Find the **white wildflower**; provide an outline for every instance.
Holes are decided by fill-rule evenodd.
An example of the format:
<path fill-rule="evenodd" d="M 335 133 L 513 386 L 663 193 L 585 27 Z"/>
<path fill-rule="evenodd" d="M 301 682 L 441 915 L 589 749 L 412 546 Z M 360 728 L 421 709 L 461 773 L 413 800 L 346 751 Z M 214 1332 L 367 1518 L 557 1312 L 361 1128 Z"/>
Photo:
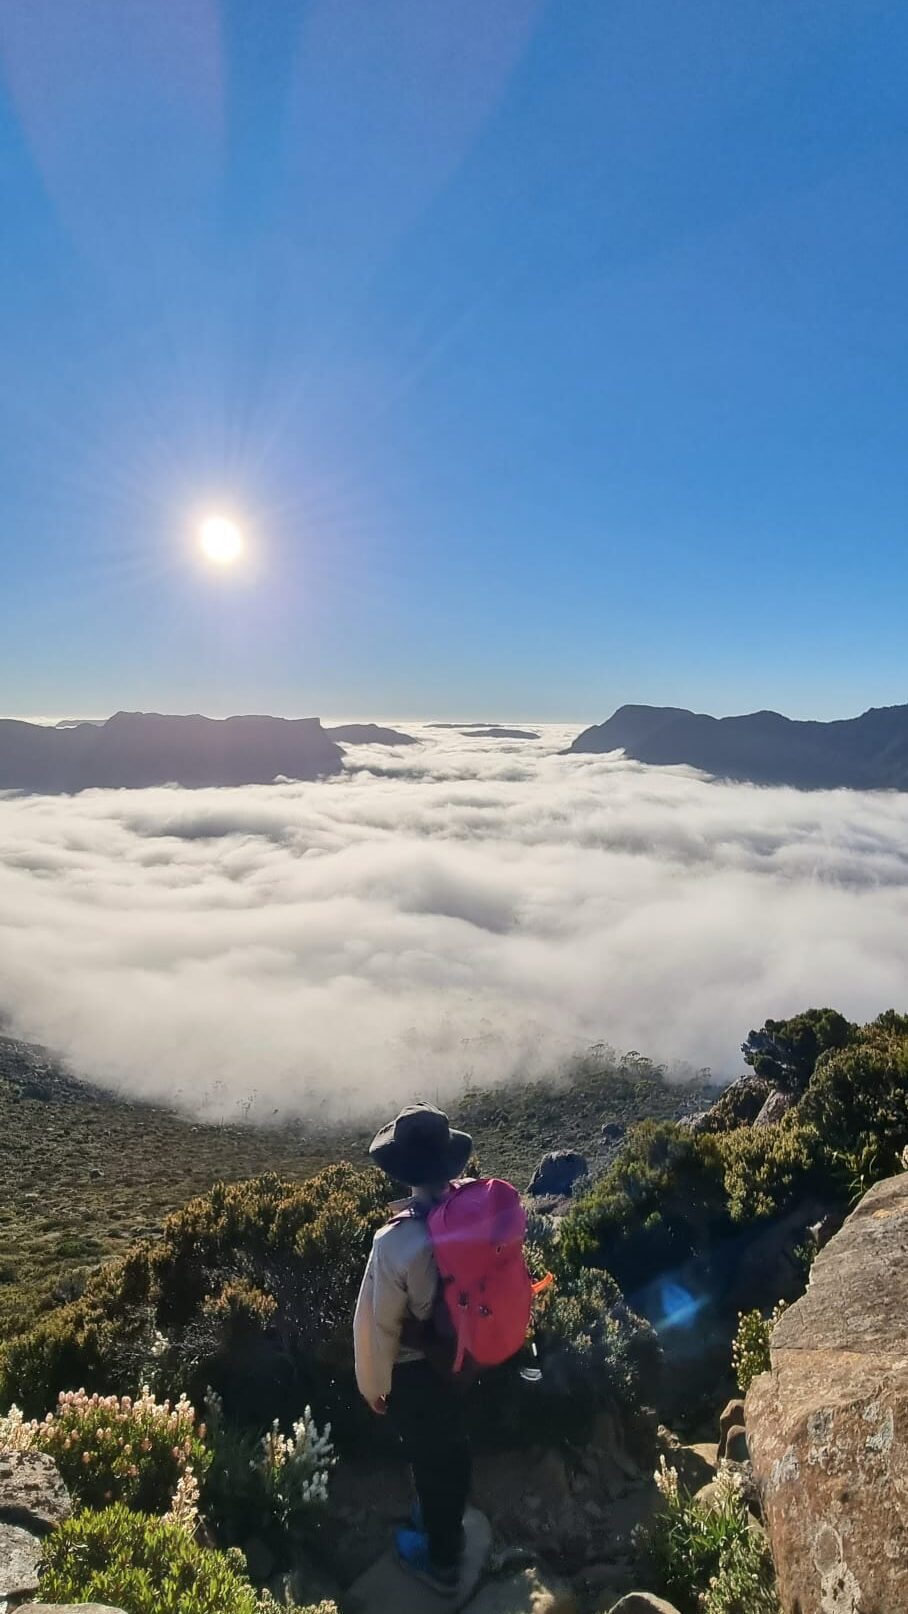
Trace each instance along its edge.
<path fill-rule="evenodd" d="M 199 1483 L 191 1467 L 187 1466 L 179 1478 L 167 1516 L 168 1521 L 177 1524 L 190 1535 L 194 1536 L 198 1525 L 200 1488 Z"/>
<path fill-rule="evenodd" d="M 664 1453 L 660 1457 L 659 1467 L 654 1474 L 655 1485 L 670 1506 L 678 1501 L 679 1483 L 678 1473 L 675 1468 L 668 1465 Z"/>

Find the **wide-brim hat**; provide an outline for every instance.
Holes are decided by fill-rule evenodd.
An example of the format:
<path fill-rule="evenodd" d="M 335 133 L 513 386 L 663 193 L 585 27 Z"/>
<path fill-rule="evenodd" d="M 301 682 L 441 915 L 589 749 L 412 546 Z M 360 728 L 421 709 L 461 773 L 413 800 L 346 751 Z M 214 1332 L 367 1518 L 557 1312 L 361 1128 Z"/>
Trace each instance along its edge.
<path fill-rule="evenodd" d="M 468 1133 L 451 1128 L 447 1115 L 431 1104 L 419 1103 L 405 1108 L 374 1136 L 369 1152 L 373 1162 L 395 1180 L 408 1185 L 428 1184 L 452 1179 L 460 1175 L 472 1152 L 473 1140 Z"/>

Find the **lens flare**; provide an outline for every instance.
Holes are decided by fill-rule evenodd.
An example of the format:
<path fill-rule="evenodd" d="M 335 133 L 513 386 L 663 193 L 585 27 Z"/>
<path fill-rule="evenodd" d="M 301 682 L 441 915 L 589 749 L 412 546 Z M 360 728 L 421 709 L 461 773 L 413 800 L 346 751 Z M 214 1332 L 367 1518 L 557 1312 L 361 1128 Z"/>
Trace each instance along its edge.
<path fill-rule="evenodd" d="M 237 562 L 242 555 L 244 544 L 243 534 L 239 526 L 229 518 L 219 515 L 212 515 L 204 518 L 199 530 L 200 547 L 205 558 L 213 564 L 220 566 L 229 566 Z"/>

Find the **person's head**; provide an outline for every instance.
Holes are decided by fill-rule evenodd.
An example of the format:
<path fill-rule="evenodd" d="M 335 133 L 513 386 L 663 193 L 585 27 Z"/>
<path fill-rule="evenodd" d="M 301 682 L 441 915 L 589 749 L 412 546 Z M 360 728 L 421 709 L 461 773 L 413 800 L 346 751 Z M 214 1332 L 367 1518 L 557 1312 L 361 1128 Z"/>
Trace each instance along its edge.
<path fill-rule="evenodd" d="M 396 1181 L 407 1184 L 421 1192 L 434 1196 L 442 1192 L 451 1180 L 461 1174 L 472 1152 L 472 1139 L 469 1134 L 451 1128 L 447 1115 L 432 1104 L 418 1103 L 402 1110 L 397 1117 L 378 1132 L 372 1142 L 369 1152 L 372 1161 Z"/>

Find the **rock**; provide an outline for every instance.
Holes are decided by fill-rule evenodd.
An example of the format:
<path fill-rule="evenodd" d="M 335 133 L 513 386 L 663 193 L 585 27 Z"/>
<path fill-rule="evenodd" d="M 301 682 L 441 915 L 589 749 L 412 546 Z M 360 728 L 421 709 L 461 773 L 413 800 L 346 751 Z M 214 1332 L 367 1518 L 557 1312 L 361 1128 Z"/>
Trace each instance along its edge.
<path fill-rule="evenodd" d="M 601 1128 L 601 1135 L 604 1140 L 610 1143 L 616 1143 L 622 1141 L 626 1135 L 627 1128 L 624 1122 L 611 1121 L 603 1124 Z"/>
<path fill-rule="evenodd" d="M 660 1426 L 657 1432 L 659 1455 L 664 1455 L 667 1464 L 676 1470 L 681 1486 L 691 1494 L 710 1482 L 715 1476 L 717 1465 L 716 1447 L 707 1446 L 684 1446 L 672 1431 Z"/>
<path fill-rule="evenodd" d="M 571 1150 L 557 1150 L 545 1155 L 536 1170 L 527 1190 L 528 1194 L 536 1196 L 570 1196 L 578 1180 L 588 1174 L 588 1162 L 582 1154 Z"/>
<path fill-rule="evenodd" d="M 894 1611 L 908 1608 L 908 1443 L 903 1435 L 908 1417 L 908 1354 L 905 1343 L 905 1319 L 908 1314 L 908 1178 L 906 1174 L 875 1185 L 815 1261 L 807 1294 L 783 1315 L 771 1339 L 771 1371 L 754 1381 L 747 1398 L 747 1426 L 751 1458 L 779 1578 L 781 1603 L 786 1614 L 863 1614 L 867 1610 Z"/>
<path fill-rule="evenodd" d="M 10 1599 L 15 1600 L 34 1595 L 38 1588 L 38 1569 L 42 1546 L 38 1538 L 18 1525 L 0 1523 L 0 1599 Z"/>
<path fill-rule="evenodd" d="M 742 1464 L 749 1461 L 749 1456 L 746 1433 L 743 1425 L 735 1425 L 728 1431 L 725 1442 L 725 1449 L 724 1456 L 730 1462 Z"/>
<path fill-rule="evenodd" d="M 391 1552 L 386 1553 L 351 1586 L 344 1598 L 345 1614 L 397 1614 L 438 1614 L 440 1607 L 448 1614 L 464 1607 L 475 1591 L 491 1548 L 492 1532 L 486 1517 L 474 1508 L 469 1508 L 464 1519 L 466 1544 L 460 1585 L 457 1592 L 440 1600 L 439 1595 L 399 1568 Z"/>
<path fill-rule="evenodd" d="M 728 1402 L 720 1416 L 719 1431 L 718 1458 L 725 1457 L 728 1434 L 731 1429 L 745 1426 L 745 1403 L 743 1398 L 735 1398 Z"/>
<path fill-rule="evenodd" d="M 705 1485 L 701 1485 L 699 1491 L 694 1491 L 694 1501 L 699 1503 L 702 1508 L 709 1508 L 711 1512 L 713 1508 L 718 1508 L 722 1506 L 722 1488 L 717 1479 L 710 1479 Z"/>
<path fill-rule="evenodd" d="M 92 1181 L 99 1181 L 103 1178 L 103 1173 L 100 1168 L 94 1167 L 89 1170 L 89 1179 Z"/>
<path fill-rule="evenodd" d="M 44 1452 L 17 1451 L 0 1451 L 0 1520 L 22 1526 L 36 1534 L 44 1534 L 68 1518 L 72 1510 L 69 1494 L 53 1459 Z"/>
<path fill-rule="evenodd" d="M 795 1095 L 774 1088 L 767 1098 L 752 1123 L 754 1127 L 760 1128 L 777 1124 L 796 1102 Z"/>
<path fill-rule="evenodd" d="M 596 1563 L 586 1566 L 575 1578 L 575 1584 L 580 1595 L 583 1607 L 594 1606 L 599 1610 L 609 1610 L 615 1601 L 631 1589 L 635 1578 L 629 1562 L 619 1563 Z"/>
<path fill-rule="evenodd" d="M 613 1606 L 610 1614 L 678 1614 L 676 1607 L 660 1597 L 652 1593 L 635 1591 L 630 1593 Z"/>
<path fill-rule="evenodd" d="M 489 1582 L 466 1606 L 463 1614 L 577 1614 L 577 1604 L 573 1591 L 564 1583 L 530 1566 L 507 1577 Z"/>
<path fill-rule="evenodd" d="M 732 1130 L 739 1126 L 752 1124 L 763 1108 L 772 1091 L 770 1084 L 764 1079 L 752 1074 L 745 1074 L 730 1084 L 721 1094 L 708 1111 L 692 1119 L 690 1129 L 696 1133 L 720 1133 Z"/>

